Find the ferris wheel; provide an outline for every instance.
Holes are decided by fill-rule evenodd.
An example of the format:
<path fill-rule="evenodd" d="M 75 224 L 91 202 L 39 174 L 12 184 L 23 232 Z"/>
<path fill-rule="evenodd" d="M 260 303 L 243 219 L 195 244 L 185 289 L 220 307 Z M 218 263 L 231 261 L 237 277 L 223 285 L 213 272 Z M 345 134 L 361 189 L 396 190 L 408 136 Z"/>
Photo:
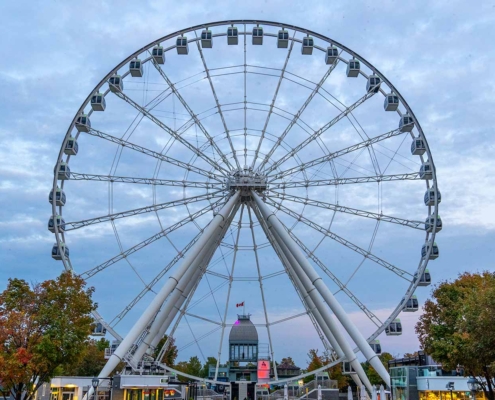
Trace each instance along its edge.
<path fill-rule="evenodd" d="M 399 313 L 419 310 L 416 288 L 432 283 L 427 263 L 440 255 L 434 236 L 443 226 L 437 209 L 441 200 L 432 155 L 422 128 L 404 98 L 384 75 L 358 54 L 332 39 L 303 28 L 271 21 L 235 20 L 198 25 L 167 35 L 134 52 L 108 73 L 81 104 L 61 144 L 49 199 L 53 211 L 47 227 L 56 236 L 51 255 L 96 288 L 95 336 L 107 333 L 116 339 L 102 376 L 108 375 L 122 358 L 132 370 L 152 359 L 164 334 L 174 337 L 180 354 L 207 346 L 214 349 L 218 362 L 213 382 L 217 381 L 219 363 L 229 359 L 225 337 L 236 318 L 238 303 L 246 303 L 253 322 L 267 344 L 269 359 L 286 356 L 277 345 L 292 324 L 312 331 L 337 362 L 347 361 L 355 379 L 371 387 L 355 354 L 360 351 L 387 381 L 388 376 L 376 356 L 381 347 L 378 338 L 384 332 L 388 340 L 403 333 Z M 377 51 L 375 46 L 366 49 L 367 54 Z"/>

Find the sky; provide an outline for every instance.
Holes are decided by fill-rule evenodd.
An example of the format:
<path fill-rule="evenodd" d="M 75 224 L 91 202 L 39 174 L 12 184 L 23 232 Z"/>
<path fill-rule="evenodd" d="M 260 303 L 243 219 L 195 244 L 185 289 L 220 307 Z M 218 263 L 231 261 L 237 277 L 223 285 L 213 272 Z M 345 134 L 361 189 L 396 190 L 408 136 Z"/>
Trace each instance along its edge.
<path fill-rule="evenodd" d="M 33 2 L 21 1 L 4 3 L 0 14 L 3 62 L 0 71 L 0 89 L 3 94 L 0 119 L 0 289 L 5 287 L 9 278 L 16 277 L 35 283 L 58 276 L 63 265 L 49 256 L 54 237 L 45 227 L 52 209 L 47 200 L 59 148 L 75 113 L 101 79 L 130 54 L 163 36 L 194 25 L 229 19 L 257 19 L 297 25 L 327 36 L 355 51 L 381 71 L 403 95 L 421 124 L 434 158 L 442 200 L 440 211 L 444 227 L 436 238 L 442 256 L 428 264 L 434 283 L 456 278 L 459 273 L 493 270 L 495 157 L 491 112 L 495 105 L 495 79 L 489 71 L 494 62 L 495 3 L 486 1 L 469 4 L 461 1 L 411 2 L 325 1 L 299 2 L 266 0 L 240 3 L 147 1 L 139 2 L 47 2 L 32 8 Z M 93 280 L 100 312 L 111 320 L 212 218 L 211 211 L 191 223 L 100 273 Z M 191 204 L 188 211 L 182 206 L 115 221 L 120 244 L 110 224 L 98 224 L 68 233 L 72 264 L 77 272 L 84 272 L 141 241 L 211 203 L 217 198 Z M 403 280 L 368 261 L 353 274 L 362 259 L 328 239 L 317 246 L 322 237 L 300 222 L 293 230 L 341 280 L 350 279 L 349 287 L 381 321 L 398 305 L 406 287 Z M 109 184 L 99 182 L 69 181 L 66 187 L 68 202 L 63 211 L 67 223 L 136 208 L 207 193 L 202 189 L 188 189 L 143 185 L 113 184 L 113 203 L 108 202 Z M 340 188 L 316 188 L 285 193 L 376 212 L 377 205 L 385 214 L 423 221 L 427 213 L 422 201 L 424 181 L 382 184 L 382 202 L 377 201 L 376 186 L 357 185 Z M 80 134 L 80 153 L 70 160 L 71 172 L 167 179 L 186 179 L 181 169 L 126 149 L 115 164 L 116 145 L 86 134 Z M 136 109 L 109 93 L 106 112 L 92 115 L 93 128 L 137 143 L 180 160 L 191 160 L 191 153 L 146 118 L 135 124 Z M 217 252 L 211 274 L 199 285 L 190 313 L 221 322 L 228 285 L 218 274 L 227 274 L 233 262 L 237 215 L 221 255 Z M 411 273 L 417 268 L 424 233 L 381 223 L 373 248 L 374 253 Z M 287 71 L 295 73 L 292 83 L 283 82 L 277 106 L 294 114 L 310 93 L 300 76 L 317 83 L 326 70 L 322 53 L 302 57 L 297 43 Z M 290 354 L 299 366 L 306 366 L 308 349 L 324 349 L 306 315 L 273 326 L 275 360 Z M 190 315 L 180 325 L 176 334 L 181 360 L 195 354 L 218 356 L 219 330 L 201 340 L 198 347 L 193 341 L 218 327 Z M 291 318 L 304 311 L 285 274 L 265 280 L 266 300 L 271 322 Z M 410 140 L 400 137 L 377 147 L 375 157 L 382 170 L 392 157 L 388 174 L 414 171 L 419 161 L 408 152 Z M 396 128 L 397 114 L 383 112 L 382 99 L 375 96 L 353 113 L 369 137 Z M 265 323 L 257 280 L 234 281 L 226 321 L 232 324 L 236 318 L 235 304 L 244 300 L 255 324 Z M 345 77 L 345 64 L 340 64 L 322 87 L 348 106 L 364 95 L 364 81 Z M 332 230 L 367 249 L 376 221 L 337 213 Z M 146 104 L 166 88 L 156 70 L 146 67 L 144 79 L 126 77 L 124 91 L 139 104 Z M 413 328 L 421 311 L 399 315 L 405 331 L 401 337 L 379 336 L 384 350 L 396 355 L 416 351 L 419 345 Z M 190 55 L 183 57 L 168 51 L 164 70 L 176 83 L 203 70 L 196 44 L 190 44 Z M 207 80 L 182 82 L 181 93 L 198 113 L 216 107 Z M 271 102 L 278 79 L 254 73 L 261 70 L 250 66 L 248 100 L 265 106 Z M 274 51 L 274 38 L 265 38 L 264 46 L 247 45 L 249 64 L 282 68 L 286 50 Z M 242 36 L 239 46 L 226 46 L 219 37 L 210 53 L 204 51 L 210 68 L 243 64 Z M 243 102 L 243 73 L 214 77 L 220 104 Z M 322 96 L 317 96 L 302 118 L 314 131 L 339 113 Z M 343 158 L 337 166 L 339 177 L 365 176 L 374 169 L 368 152 Z M 178 129 L 189 114 L 173 96 L 164 99 L 155 110 L 160 120 Z M 334 135 L 322 136 L 322 144 L 336 150 L 360 141 L 349 120 L 344 120 Z M 282 269 L 261 230 L 255 222 L 260 262 L 266 276 Z M 283 205 L 326 227 L 334 213 L 284 200 Z M 247 111 L 248 147 L 253 148 L 266 117 L 266 111 Z M 337 296 L 366 337 L 374 331 L 370 321 L 340 292 Z M 254 252 L 240 250 L 236 266 L 239 276 L 256 277 Z M 229 152 L 220 117 L 205 114 L 204 124 L 218 139 L 218 147 Z M 148 292 L 117 328 L 124 335 L 154 295 Z M 231 109 L 225 116 L 227 125 L 243 131 L 244 111 Z M 243 210 L 240 244 L 252 246 L 247 209 Z M 279 136 L 288 122 L 281 111 L 270 123 L 268 131 Z M 182 136 L 200 147 L 206 140 L 193 125 Z M 307 136 L 298 124 L 286 139 L 292 147 Z M 323 152 L 314 143 L 297 156 L 307 161 Z M 420 305 L 430 296 L 432 286 L 416 290 Z M 330 168 L 313 173 L 313 179 L 329 179 Z M 187 180 L 204 182 L 205 178 L 192 171 Z M 197 168 L 209 169 L 205 160 L 193 160 Z M 279 211 L 280 218 L 289 226 L 295 221 Z M 265 328 L 260 328 L 260 341 L 269 342 Z M 268 137 L 261 151 L 265 155 L 273 138 Z M 297 158 L 288 160 L 283 170 L 297 164 Z M 337 286 L 326 276 L 327 285 L 335 293 Z M 236 148 L 243 146 L 242 134 L 235 139 Z M 203 153 L 210 157 L 218 156 L 209 148 Z M 283 155 L 280 149 L 272 158 L 276 159 Z M 217 286 L 214 297 L 208 294 Z"/>

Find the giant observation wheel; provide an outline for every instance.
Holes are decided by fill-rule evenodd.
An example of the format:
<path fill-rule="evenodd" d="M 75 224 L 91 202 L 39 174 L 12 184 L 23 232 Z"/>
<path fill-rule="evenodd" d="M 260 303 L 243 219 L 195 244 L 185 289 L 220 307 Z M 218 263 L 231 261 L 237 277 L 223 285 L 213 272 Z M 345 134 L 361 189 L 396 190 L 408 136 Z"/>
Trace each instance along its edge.
<path fill-rule="evenodd" d="M 98 304 L 96 335 L 103 329 L 117 340 L 103 376 L 109 373 L 118 358 L 125 359 L 132 368 L 138 368 L 156 352 L 157 341 L 166 333 L 175 337 L 179 351 L 204 353 L 201 346 L 215 347 L 215 355 L 223 363 L 229 358 L 225 336 L 236 317 L 236 302 L 245 301 L 273 360 L 284 355 L 282 339 L 291 326 L 309 327 L 338 362 L 346 360 L 356 367 L 356 379 L 368 383 L 353 355 L 359 350 L 374 363 L 379 337 L 385 330 L 388 340 L 403 333 L 399 313 L 418 310 L 417 287 L 431 283 L 427 263 L 439 255 L 434 235 L 443 227 L 437 210 L 440 199 L 433 160 L 424 132 L 409 105 L 389 80 L 369 62 L 338 42 L 304 28 L 268 21 L 236 20 L 199 25 L 167 35 L 134 52 L 115 67 L 97 85 L 78 110 L 64 138 L 58 155 L 50 198 L 52 213 L 48 227 L 56 236 L 51 256 L 95 286 Z M 375 45 L 365 50 L 369 54 L 377 50 Z"/>

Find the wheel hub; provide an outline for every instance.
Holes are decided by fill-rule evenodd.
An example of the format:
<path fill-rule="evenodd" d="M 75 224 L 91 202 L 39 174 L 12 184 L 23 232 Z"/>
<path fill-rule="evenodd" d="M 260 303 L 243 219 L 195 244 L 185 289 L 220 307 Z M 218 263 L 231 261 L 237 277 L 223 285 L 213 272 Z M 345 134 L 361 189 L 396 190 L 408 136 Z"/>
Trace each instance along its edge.
<path fill-rule="evenodd" d="M 237 169 L 228 179 L 227 184 L 227 189 L 232 191 L 237 190 L 241 190 L 241 201 L 244 202 L 252 200 L 250 192 L 251 190 L 255 190 L 262 195 L 268 187 L 267 180 L 266 176 L 252 170 L 252 168 Z"/>

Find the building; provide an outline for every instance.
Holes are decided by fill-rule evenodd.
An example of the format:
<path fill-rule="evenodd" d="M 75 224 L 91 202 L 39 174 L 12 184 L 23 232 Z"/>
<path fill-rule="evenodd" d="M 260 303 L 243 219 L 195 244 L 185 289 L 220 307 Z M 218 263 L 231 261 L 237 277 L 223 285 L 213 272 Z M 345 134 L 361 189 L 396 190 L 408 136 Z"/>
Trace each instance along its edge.
<path fill-rule="evenodd" d="M 445 370 L 429 356 L 420 350 L 415 356 L 391 360 L 388 362 L 391 381 L 391 392 L 393 400 L 472 400 L 472 393 L 470 393 L 467 383 L 469 377 L 464 375 L 464 371 L 461 367 L 451 371 Z M 475 394 L 478 400 L 484 399 L 484 394 L 481 392 Z"/>

